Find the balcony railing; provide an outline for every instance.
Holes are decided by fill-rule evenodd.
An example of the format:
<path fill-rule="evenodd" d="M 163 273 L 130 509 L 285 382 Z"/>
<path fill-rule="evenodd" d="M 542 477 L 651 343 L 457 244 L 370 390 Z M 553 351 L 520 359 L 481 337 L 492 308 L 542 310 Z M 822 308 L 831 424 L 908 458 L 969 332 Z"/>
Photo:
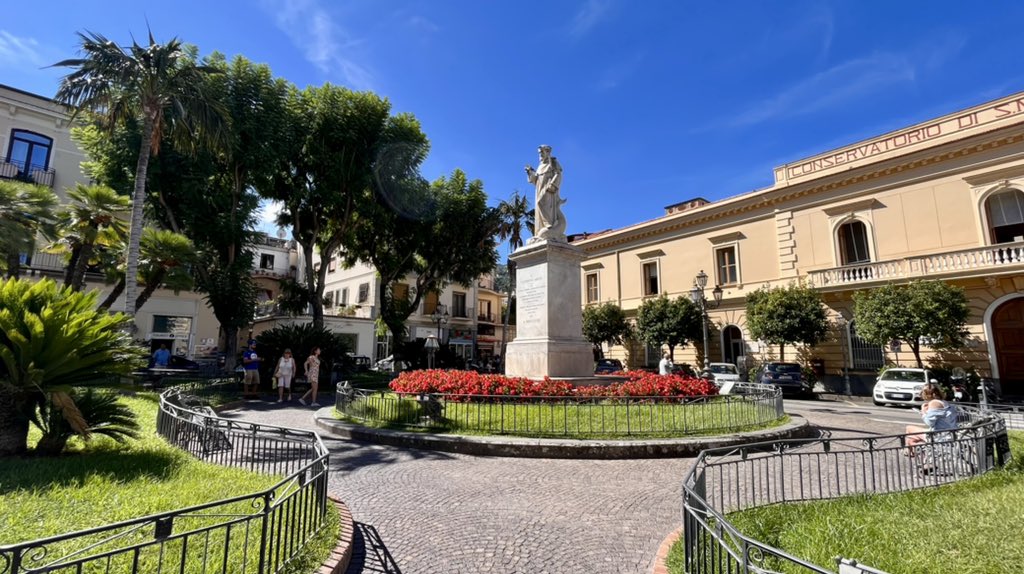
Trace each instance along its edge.
<path fill-rule="evenodd" d="M 497 322 L 494 314 L 486 312 L 479 312 L 478 315 L 478 321 L 493 323 Z"/>
<path fill-rule="evenodd" d="M 808 277 L 815 286 L 826 287 L 873 282 L 879 282 L 982 270 L 994 270 L 1007 267 L 1024 265 L 1024 242 L 1014 242 L 924 256 L 860 264 L 809 272 Z"/>
<path fill-rule="evenodd" d="M 16 180 L 51 187 L 54 185 L 55 173 L 55 169 L 29 165 L 27 168 L 25 162 L 17 160 L 10 160 L 8 161 L 0 160 L 0 178 Z"/>

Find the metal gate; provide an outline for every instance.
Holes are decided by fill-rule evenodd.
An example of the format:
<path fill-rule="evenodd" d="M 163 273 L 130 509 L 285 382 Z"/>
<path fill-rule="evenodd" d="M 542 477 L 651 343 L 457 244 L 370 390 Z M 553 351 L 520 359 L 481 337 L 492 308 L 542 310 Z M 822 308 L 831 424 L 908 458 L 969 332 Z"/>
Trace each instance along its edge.
<path fill-rule="evenodd" d="M 854 321 L 849 321 L 849 337 L 853 367 L 855 369 L 876 370 L 881 368 L 884 364 L 884 351 L 882 346 L 870 343 L 857 336 Z"/>

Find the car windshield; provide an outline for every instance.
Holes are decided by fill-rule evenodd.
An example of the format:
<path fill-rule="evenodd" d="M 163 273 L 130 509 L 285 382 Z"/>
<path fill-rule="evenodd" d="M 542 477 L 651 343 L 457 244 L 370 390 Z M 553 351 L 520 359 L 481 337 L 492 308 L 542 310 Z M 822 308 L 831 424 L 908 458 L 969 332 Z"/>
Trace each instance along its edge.
<path fill-rule="evenodd" d="M 726 364 L 711 364 L 710 367 L 711 372 L 715 374 L 738 374 L 736 367 L 734 365 Z"/>
<path fill-rule="evenodd" d="M 767 371 L 774 373 L 794 373 L 798 374 L 802 371 L 798 364 L 782 363 L 772 363 L 767 366 Z"/>
<path fill-rule="evenodd" d="M 922 383 L 926 382 L 925 377 L 925 373 L 922 371 L 896 370 L 888 370 L 883 374 L 882 379 L 888 381 L 911 382 L 918 382 Z"/>

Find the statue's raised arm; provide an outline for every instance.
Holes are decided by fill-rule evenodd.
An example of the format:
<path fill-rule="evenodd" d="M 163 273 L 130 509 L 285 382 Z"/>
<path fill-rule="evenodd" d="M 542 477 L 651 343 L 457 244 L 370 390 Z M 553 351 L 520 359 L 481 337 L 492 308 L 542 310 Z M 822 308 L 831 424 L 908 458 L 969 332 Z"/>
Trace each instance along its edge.
<path fill-rule="evenodd" d="M 528 182 L 535 185 L 535 217 L 534 236 L 529 242 L 534 242 L 544 240 L 566 242 L 566 223 L 560 207 L 565 200 L 561 199 L 559 192 L 562 179 L 562 169 L 556 158 L 551 155 L 551 146 L 543 145 L 538 148 L 540 159 L 540 163 L 536 171 L 527 165 L 526 170 Z"/>

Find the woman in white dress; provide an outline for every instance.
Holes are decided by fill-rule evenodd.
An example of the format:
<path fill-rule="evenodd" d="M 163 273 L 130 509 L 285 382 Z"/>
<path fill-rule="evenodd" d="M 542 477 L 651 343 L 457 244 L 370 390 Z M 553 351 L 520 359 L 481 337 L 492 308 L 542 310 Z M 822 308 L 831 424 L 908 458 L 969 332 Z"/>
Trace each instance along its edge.
<path fill-rule="evenodd" d="M 288 400 L 292 401 L 291 383 L 296 371 L 296 365 L 291 353 L 290 349 L 285 349 L 283 355 L 279 360 L 277 364 L 274 376 L 276 376 L 279 393 L 278 403 L 283 402 L 284 392 L 286 388 L 288 391 Z"/>

